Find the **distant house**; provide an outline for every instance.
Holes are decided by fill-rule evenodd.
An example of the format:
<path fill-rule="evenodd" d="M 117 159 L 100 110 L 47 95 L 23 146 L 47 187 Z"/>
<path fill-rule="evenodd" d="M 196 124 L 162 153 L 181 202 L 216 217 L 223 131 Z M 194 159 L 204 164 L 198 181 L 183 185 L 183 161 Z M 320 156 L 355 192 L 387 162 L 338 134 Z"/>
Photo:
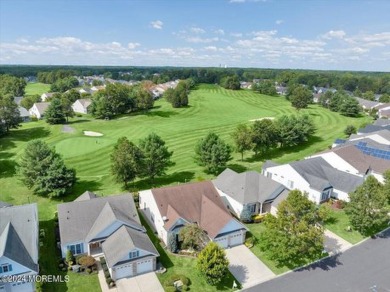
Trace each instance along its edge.
<path fill-rule="evenodd" d="M 221 247 L 225 248 L 242 244 L 245 240 L 245 236 L 247 229 L 243 224 L 233 217 L 225 206 L 218 192 L 211 181 L 207 181 L 202 182 L 192 183 L 143 191 L 139 192 L 140 204 L 140 208 L 143 213 L 164 243 L 167 244 L 169 235 L 178 236 L 181 228 L 188 224 L 194 223 L 204 230 L 210 240 L 218 243 Z"/>
<path fill-rule="evenodd" d="M 91 94 L 92 93 L 91 89 L 87 88 L 82 88 L 77 91 L 81 94 Z"/>
<path fill-rule="evenodd" d="M 244 206 L 248 206 L 252 213 L 252 215 L 261 214 L 268 212 L 275 214 L 277 209 L 277 205 L 273 204 L 278 197 L 286 198 L 289 191 L 285 186 L 277 182 L 254 171 L 250 171 L 242 173 L 237 173 L 227 167 L 213 182 L 228 209 L 239 218 L 244 207 Z"/>
<path fill-rule="evenodd" d="M 23 98 L 23 96 L 18 96 L 20 97 L 14 97 L 14 102 L 18 105 L 20 105 Z"/>
<path fill-rule="evenodd" d="M 284 86 L 278 86 L 280 85 L 276 86 L 275 87 L 277 94 L 281 95 L 285 95 L 287 94 L 287 90 L 288 88 Z"/>
<path fill-rule="evenodd" d="M 359 185 L 363 183 L 363 178 L 359 176 L 336 169 L 331 165 L 322 157 L 316 157 L 281 165 L 263 165 L 263 175 L 264 175 L 284 185 L 289 189 L 297 189 L 308 193 L 308 198 L 318 204 L 332 197 L 348 201 L 349 199 L 348 193 L 354 191 Z"/>
<path fill-rule="evenodd" d="M 33 204 L 14 206 L 4 203 L 0 203 L 0 291 L 8 292 L 35 291 L 35 282 L 29 281 L 27 277 L 37 275 L 39 272 L 38 258 L 39 258 L 38 216 L 37 205 Z M 25 276 L 27 281 L 6 281 L 2 282 L 1 279 L 7 279 L 6 276 Z"/>
<path fill-rule="evenodd" d="M 78 99 L 72 104 L 72 108 L 75 113 L 87 114 L 88 112 L 88 107 L 92 104 L 92 100 L 90 99 Z"/>
<path fill-rule="evenodd" d="M 112 280 L 115 280 L 156 270 L 156 261 L 159 254 L 150 240 L 146 233 L 146 229 L 142 226 L 131 194 L 125 194 L 106 197 L 99 197 L 90 192 L 86 192 L 74 201 L 57 205 L 60 234 L 60 241 L 62 257 L 66 256 L 67 250 L 71 250 L 74 255 L 85 254 L 96 256 L 102 255 L 106 260 Z"/>
<path fill-rule="evenodd" d="M 43 93 L 41 96 L 41 101 L 44 102 L 48 99 L 52 98 L 56 93 Z"/>
<path fill-rule="evenodd" d="M 34 103 L 33 107 L 29 109 L 29 112 L 31 117 L 35 117 L 38 119 L 40 119 L 44 117 L 45 112 L 50 104 L 49 102 L 41 102 L 39 103 Z"/>
<path fill-rule="evenodd" d="M 99 86 L 95 86 L 91 87 L 90 91 L 92 94 L 105 89 L 105 86 L 103 85 Z"/>
<path fill-rule="evenodd" d="M 386 126 L 390 126 L 390 120 L 388 119 L 382 118 L 380 118 L 376 120 L 375 121 L 373 125 L 375 126 L 379 126 L 383 127 Z"/>
<path fill-rule="evenodd" d="M 380 102 L 367 100 L 359 97 L 355 97 L 355 98 L 359 103 L 360 106 L 365 110 L 371 110 L 376 108 L 382 104 Z"/>
<path fill-rule="evenodd" d="M 381 118 L 390 118 L 390 103 L 384 103 L 386 104 L 382 104 L 376 107 L 378 111 L 378 117 Z"/>
<path fill-rule="evenodd" d="M 26 122 L 30 121 L 30 114 L 28 110 L 23 107 L 19 106 L 18 107 L 18 108 L 22 122 Z"/>
<path fill-rule="evenodd" d="M 252 82 L 250 82 L 240 81 L 240 88 L 243 89 L 251 89 L 252 87 Z"/>

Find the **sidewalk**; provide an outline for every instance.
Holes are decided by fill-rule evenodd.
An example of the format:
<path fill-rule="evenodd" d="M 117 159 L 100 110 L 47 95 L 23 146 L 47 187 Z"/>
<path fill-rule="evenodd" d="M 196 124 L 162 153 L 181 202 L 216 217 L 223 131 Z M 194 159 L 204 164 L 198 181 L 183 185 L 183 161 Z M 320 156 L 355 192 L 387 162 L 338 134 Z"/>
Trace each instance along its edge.
<path fill-rule="evenodd" d="M 326 229 L 325 228 L 324 238 L 325 236 L 324 240 L 325 250 L 331 255 L 333 255 L 344 251 L 352 247 L 352 244 L 342 238 L 334 233 Z"/>

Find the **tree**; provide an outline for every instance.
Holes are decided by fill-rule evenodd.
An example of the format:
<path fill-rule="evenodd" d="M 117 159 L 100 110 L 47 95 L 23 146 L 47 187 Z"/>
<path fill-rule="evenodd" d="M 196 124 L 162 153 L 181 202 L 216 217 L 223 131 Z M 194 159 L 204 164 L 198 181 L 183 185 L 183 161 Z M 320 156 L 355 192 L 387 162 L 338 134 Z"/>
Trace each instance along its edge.
<path fill-rule="evenodd" d="M 179 239 L 181 242 L 181 247 L 185 249 L 189 249 L 194 250 L 194 249 L 199 250 L 203 249 L 206 244 L 207 244 L 208 238 L 204 231 L 195 223 L 191 224 L 189 224 L 180 229 L 179 235 Z"/>
<path fill-rule="evenodd" d="M 254 122 L 251 129 L 252 135 L 252 142 L 253 150 L 257 156 L 259 152 L 263 154 L 267 152 L 271 148 L 276 146 L 279 139 L 278 130 L 275 124 L 272 120 L 268 119 L 261 119 L 263 120 L 258 120 Z"/>
<path fill-rule="evenodd" d="M 376 178 L 372 176 L 368 176 L 362 185 L 361 185 L 353 192 L 349 194 L 350 201 L 345 210 L 349 217 L 352 226 L 363 235 L 366 236 L 372 235 L 381 230 L 388 221 L 389 219 L 389 214 L 388 199 L 382 185 L 378 182 Z"/>
<path fill-rule="evenodd" d="M 314 133 L 315 127 L 313 122 L 308 115 L 294 115 L 286 116 L 286 115 L 279 118 L 276 122 L 276 127 L 278 131 L 278 135 L 281 147 L 288 146 L 294 146 L 304 142 L 308 141 L 309 137 Z"/>
<path fill-rule="evenodd" d="M 240 83 L 239 79 L 237 75 L 232 75 L 234 76 L 227 76 L 221 79 L 220 85 L 226 89 L 237 90 L 241 89 L 240 88 Z"/>
<path fill-rule="evenodd" d="M 20 113 L 17 105 L 14 101 L 13 97 L 9 95 L 5 96 L 0 96 L 0 136 L 1 136 L 8 133 L 10 129 L 15 129 L 19 127 L 21 122 Z"/>
<path fill-rule="evenodd" d="M 232 150 L 230 146 L 220 139 L 218 135 L 214 133 L 210 133 L 204 138 L 199 140 L 195 147 L 195 159 L 199 165 L 204 166 L 207 172 L 216 174 L 220 169 L 225 168 L 228 161 L 231 160 L 231 154 Z"/>
<path fill-rule="evenodd" d="M 132 181 L 138 176 L 142 175 L 144 164 L 144 156 L 141 150 L 135 145 L 131 142 L 125 137 L 118 138 L 118 140 L 111 155 L 111 170 L 117 182 L 122 183 L 127 187 L 127 184 Z"/>
<path fill-rule="evenodd" d="M 388 200 L 388 204 L 390 205 L 390 170 L 388 170 L 383 173 L 384 180 L 384 184 L 383 189 L 384 193 L 386 196 Z"/>
<path fill-rule="evenodd" d="M 312 261 L 321 257 L 323 249 L 323 238 L 324 232 L 323 228 L 319 223 L 323 221 L 315 204 L 309 200 L 306 193 L 304 194 L 298 190 L 294 190 L 289 193 L 287 198 L 278 205 L 277 217 L 267 214 L 263 222 L 265 229 L 259 239 L 260 248 L 265 253 L 267 257 L 275 261 L 280 266 L 285 266 L 292 268 L 300 266 L 308 261 Z"/>
<path fill-rule="evenodd" d="M 362 97 L 367 100 L 373 101 L 375 100 L 375 96 L 374 92 L 370 91 L 368 91 L 364 93 Z"/>
<path fill-rule="evenodd" d="M 207 282 L 211 285 L 215 285 L 221 282 L 225 277 L 227 273 L 228 269 L 229 262 L 227 258 L 224 250 L 214 242 L 210 242 L 200 253 L 197 260 L 197 268 L 200 273 L 205 277 Z"/>
<path fill-rule="evenodd" d="M 290 99 L 292 106 L 296 108 L 299 112 L 299 110 L 307 107 L 308 105 L 312 100 L 312 92 L 308 89 L 302 86 L 297 86 L 292 92 Z"/>
<path fill-rule="evenodd" d="M 252 221 L 252 213 L 250 209 L 249 205 L 245 204 L 247 205 L 244 205 L 243 210 L 241 212 L 240 216 L 240 220 L 244 222 L 244 223 L 248 223 Z"/>
<path fill-rule="evenodd" d="M 385 103 L 389 103 L 390 101 L 390 95 L 385 93 L 381 95 L 379 99 L 379 102 Z"/>
<path fill-rule="evenodd" d="M 190 83 L 186 81 L 180 81 L 175 89 L 170 88 L 165 91 L 164 96 L 167 101 L 171 103 L 174 108 L 178 108 L 180 107 L 187 106 L 188 104 L 188 96 L 190 87 Z"/>
<path fill-rule="evenodd" d="M 70 89 L 69 91 L 62 94 L 62 97 L 65 98 L 71 102 L 74 103 L 76 100 L 81 98 L 81 94 L 75 89 Z"/>
<path fill-rule="evenodd" d="M 328 108 L 330 100 L 331 100 L 334 94 L 331 90 L 326 91 L 323 95 L 322 93 L 319 98 L 319 102 L 323 107 Z"/>
<path fill-rule="evenodd" d="M 138 87 L 136 91 L 135 104 L 137 109 L 142 110 L 147 110 L 153 108 L 154 102 L 154 101 L 153 97 L 151 93 L 145 89 L 141 87 Z"/>
<path fill-rule="evenodd" d="M 273 96 L 277 96 L 277 92 L 273 81 L 269 80 L 265 80 L 258 83 L 254 83 L 252 86 L 252 90 L 261 94 L 263 94 Z"/>
<path fill-rule="evenodd" d="M 155 133 L 150 133 L 145 139 L 141 140 L 139 146 L 144 155 L 144 160 L 145 164 L 144 169 L 144 174 L 150 178 L 152 182 L 156 176 L 163 175 L 168 167 L 172 165 L 172 163 L 170 159 L 173 153 L 169 151 L 165 145 L 165 141 Z"/>
<path fill-rule="evenodd" d="M 62 111 L 66 118 L 66 122 L 68 122 L 69 117 L 73 117 L 74 116 L 74 112 L 72 106 L 73 102 L 70 100 L 66 98 L 68 97 L 62 96 L 61 100 L 62 110 Z"/>
<path fill-rule="evenodd" d="M 178 249 L 178 243 L 176 234 L 170 233 L 169 234 L 168 239 L 168 243 L 167 245 L 169 249 L 172 253 L 177 253 Z"/>
<path fill-rule="evenodd" d="M 34 103 L 40 102 L 40 100 L 41 100 L 39 95 L 30 95 L 32 96 L 27 96 L 22 99 L 20 103 L 21 106 L 28 110 L 34 105 Z"/>
<path fill-rule="evenodd" d="M 28 188 L 33 190 L 34 193 L 51 197 L 55 197 L 62 196 L 71 189 L 76 180 L 76 175 L 75 170 L 66 168 L 63 160 L 59 154 L 49 147 L 46 143 L 41 140 L 31 140 L 27 145 L 19 163 L 19 172 L 21 179 Z"/>
<path fill-rule="evenodd" d="M 339 107 L 339 112 L 343 115 L 351 117 L 356 117 L 360 114 L 361 110 L 361 108 L 358 102 L 355 98 L 347 96 L 346 95 L 344 99 Z"/>
<path fill-rule="evenodd" d="M 70 89 L 77 87 L 79 84 L 77 78 L 73 77 L 67 77 L 65 78 L 56 80 L 51 86 L 50 89 L 53 92 L 58 92 L 62 93 Z"/>
<path fill-rule="evenodd" d="M 46 118 L 46 122 L 50 124 L 62 124 L 66 122 L 66 118 L 61 100 L 58 98 L 54 98 L 48 107 L 45 113 Z"/>
<path fill-rule="evenodd" d="M 244 124 L 240 124 L 240 126 L 239 124 L 233 133 L 232 132 L 232 137 L 234 142 L 236 151 L 241 154 L 241 159 L 243 162 L 243 156 L 245 151 L 250 150 L 252 147 L 252 133 L 250 129 L 245 125 Z"/>
<path fill-rule="evenodd" d="M 351 125 L 349 125 L 345 128 L 344 133 L 348 136 L 349 136 L 353 134 L 356 134 L 357 130 L 355 126 Z"/>
<path fill-rule="evenodd" d="M 19 96 L 23 96 L 25 92 L 25 88 L 27 84 L 25 80 L 22 78 L 20 78 L 8 75 L 0 75 L 0 95 L 11 95 L 12 97 Z"/>

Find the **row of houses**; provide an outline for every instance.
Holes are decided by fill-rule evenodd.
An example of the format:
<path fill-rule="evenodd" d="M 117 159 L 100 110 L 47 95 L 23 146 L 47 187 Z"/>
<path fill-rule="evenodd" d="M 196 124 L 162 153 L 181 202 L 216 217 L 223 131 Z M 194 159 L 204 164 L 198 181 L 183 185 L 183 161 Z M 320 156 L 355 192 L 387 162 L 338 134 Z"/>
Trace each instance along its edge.
<path fill-rule="evenodd" d="M 377 111 L 377 114 L 380 119 L 383 118 L 390 118 L 390 103 L 382 103 L 377 101 L 373 101 L 367 100 L 357 97 L 355 97 L 358 101 L 361 106 L 364 110 L 370 111 L 374 110 Z"/>

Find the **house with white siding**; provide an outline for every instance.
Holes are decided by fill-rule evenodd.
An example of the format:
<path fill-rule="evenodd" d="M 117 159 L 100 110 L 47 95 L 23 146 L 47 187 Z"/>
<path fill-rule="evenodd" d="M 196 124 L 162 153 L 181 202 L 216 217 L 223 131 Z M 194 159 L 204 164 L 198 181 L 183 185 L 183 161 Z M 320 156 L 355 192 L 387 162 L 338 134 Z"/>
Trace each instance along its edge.
<path fill-rule="evenodd" d="M 204 230 L 210 240 L 215 242 L 224 248 L 235 246 L 244 243 L 247 229 L 244 225 L 232 216 L 226 207 L 212 182 L 208 181 L 200 182 L 141 191 L 139 195 L 140 209 L 160 238 L 167 244 L 170 234 L 178 236 L 180 229 L 185 225 L 194 223 Z"/>
<path fill-rule="evenodd" d="M 35 282 L 28 276 L 36 276 L 39 272 L 38 260 L 39 256 L 38 217 L 37 204 L 31 204 L 16 206 L 0 202 L 0 291 L 9 292 L 28 292 L 35 291 Z M 8 281 L 2 282 L 2 278 L 6 279 L 9 276 L 19 276 L 21 280 Z"/>
<path fill-rule="evenodd" d="M 156 270 L 156 261 L 159 254 L 150 240 L 146 233 L 146 229 L 142 226 L 131 194 L 126 194 L 104 197 L 99 197 L 95 194 L 87 191 L 74 201 L 57 205 L 60 235 L 60 241 L 62 257 L 66 257 L 67 250 L 70 250 L 74 255 L 85 254 L 96 256 L 101 255 L 105 257 L 106 261 L 111 277 L 114 281 L 121 278 L 129 277 Z"/>
<path fill-rule="evenodd" d="M 30 115 L 31 117 L 35 117 L 38 119 L 42 119 L 44 116 L 46 111 L 50 104 L 49 102 L 40 102 L 38 103 L 34 103 L 34 105 L 29 110 Z"/>
<path fill-rule="evenodd" d="M 74 112 L 76 113 L 87 114 L 88 112 L 88 107 L 92 104 L 92 100 L 90 99 L 77 99 L 71 106 Z"/>
<path fill-rule="evenodd" d="M 322 157 L 315 157 L 307 159 L 293 162 L 288 164 L 276 165 L 272 162 L 267 162 L 263 165 L 262 174 L 284 185 L 289 189 L 296 189 L 308 193 L 308 198 L 318 204 L 327 200 L 331 197 L 347 201 L 349 200 L 348 193 L 354 191 L 357 187 L 363 183 L 364 179 L 363 177 L 336 169 L 331 165 Z"/>

